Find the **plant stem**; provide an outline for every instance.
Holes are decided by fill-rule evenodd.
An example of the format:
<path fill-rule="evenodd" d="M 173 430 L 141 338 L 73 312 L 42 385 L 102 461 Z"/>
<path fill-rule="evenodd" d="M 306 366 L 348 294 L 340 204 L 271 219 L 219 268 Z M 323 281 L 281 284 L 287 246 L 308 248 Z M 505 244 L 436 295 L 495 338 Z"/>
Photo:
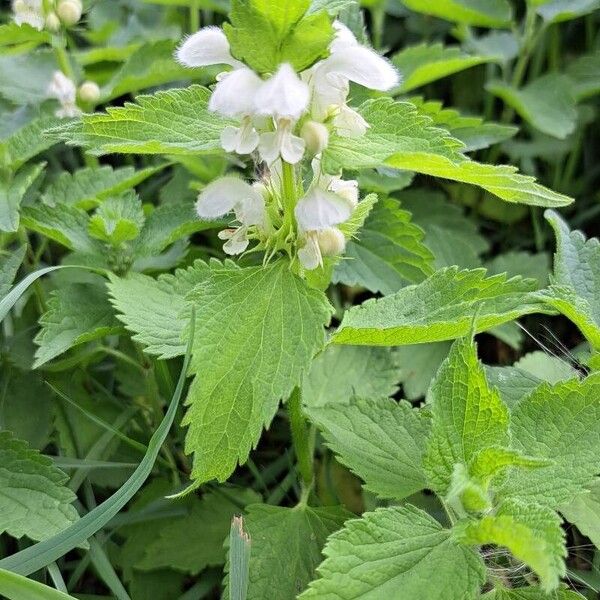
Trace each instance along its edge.
<path fill-rule="evenodd" d="M 189 12 L 189 18 L 190 32 L 194 33 L 200 29 L 200 13 L 199 4 L 198 0 L 194 0 L 190 3 Z"/>
<path fill-rule="evenodd" d="M 313 426 L 308 423 L 303 413 L 301 405 L 301 392 L 300 388 L 295 388 L 287 403 L 288 412 L 290 421 L 292 439 L 297 461 L 298 469 L 302 479 L 302 494 L 301 503 L 306 503 L 314 480 L 314 470 L 313 459 L 315 440 L 315 430 Z"/>

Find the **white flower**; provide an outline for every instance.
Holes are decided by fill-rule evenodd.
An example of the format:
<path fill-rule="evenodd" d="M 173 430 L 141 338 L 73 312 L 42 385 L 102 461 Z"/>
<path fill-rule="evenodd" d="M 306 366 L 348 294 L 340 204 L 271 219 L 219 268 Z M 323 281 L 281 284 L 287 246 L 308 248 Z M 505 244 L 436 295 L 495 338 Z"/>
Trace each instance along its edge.
<path fill-rule="evenodd" d="M 351 82 L 379 91 L 387 91 L 397 86 L 399 82 L 399 74 L 392 64 L 373 50 L 359 44 L 349 29 L 339 23 L 334 23 L 337 33 L 330 47 L 330 56 L 310 69 L 305 76 L 311 88 L 312 96 L 311 110 L 316 120 L 323 120 L 333 112 L 338 114 L 341 134 L 350 132 L 354 136 L 360 135 L 360 131 L 365 131 L 366 124 L 358 114 L 351 115 L 345 106 Z"/>
<path fill-rule="evenodd" d="M 309 120 L 304 123 L 299 134 L 305 142 L 307 149 L 314 155 L 320 154 L 328 145 L 329 141 L 329 130 L 325 125 L 316 121 Z"/>
<path fill-rule="evenodd" d="M 310 91 L 307 84 L 301 80 L 294 70 L 289 64 L 285 63 L 280 66 L 275 74 L 262 85 L 255 98 L 256 114 L 266 116 L 270 116 L 275 119 L 298 120 L 307 109 L 310 97 Z"/>
<path fill-rule="evenodd" d="M 327 190 L 333 192 L 347 201 L 352 208 L 354 208 L 358 205 L 359 195 L 358 181 L 354 180 L 344 180 L 338 176 L 323 176 Z"/>
<path fill-rule="evenodd" d="M 222 64 L 226 64 L 236 68 L 244 67 L 243 63 L 237 60 L 231 55 L 229 42 L 223 31 L 217 27 L 205 27 L 194 34 L 186 38 L 183 43 L 177 50 L 175 55 L 178 62 L 183 65 L 189 67 L 198 67 Z"/>
<path fill-rule="evenodd" d="M 55 115 L 62 118 L 69 117 L 75 117 L 81 114 L 81 110 L 76 106 L 76 87 L 74 82 L 60 71 L 56 70 L 54 73 L 51 81 L 47 89 L 48 95 L 58 100 L 62 107 L 56 111 Z"/>
<path fill-rule="evenodd" d="M 344 104 L 344 105 L 339 106 L 338 110 L 333 119 L 333 124 L 338 134 L 343 137 L 354 138 L 362 137 L 367 131 L 369 125 L 365 119 L 356 111 L 350 108 Z"/>
<path fill-rule="evenodd" d="M 39 30 L 43 30 L 45 23 L 45 18 L 42 0 L 14 0 L 12 4 L 12 8 L 14 16 L 14 20 L 17 25 L 27 24 Z"/>
<path fill-rule="evenodd" d="M 317 185 L 312 188 L 297 204 L 295 208 L 295 215 L 300 229 L 306 232 L 322 230 L 344 222 L 351 216 L 354 207 L 343 197 L 331 191 L 324 189 Z"/>
<path fill-rule="evenodd" d="M 296 164 L 302 159 L 305 149 L 305 141 L 301 138 L 293 134 L 294 122 L 286 119 L 279 119 L 276 132 L 264 133 L 260 135 L 259 151 L 262 159 L 270 165 L 280 158 L 291 164 Z"/>
<path fill-rule="evenodd" d="M 313 270 L 320 266 L 323 267 L 323 256 L 336 256 L 342 254 L 346 245 L 346 241 L 343 233 L 337 228 L 332 227 L 323 230 L 308 232 L 305 236 L 304 244 L 298 251 L 298 258 L 302 266 L 307 270 Z"/>

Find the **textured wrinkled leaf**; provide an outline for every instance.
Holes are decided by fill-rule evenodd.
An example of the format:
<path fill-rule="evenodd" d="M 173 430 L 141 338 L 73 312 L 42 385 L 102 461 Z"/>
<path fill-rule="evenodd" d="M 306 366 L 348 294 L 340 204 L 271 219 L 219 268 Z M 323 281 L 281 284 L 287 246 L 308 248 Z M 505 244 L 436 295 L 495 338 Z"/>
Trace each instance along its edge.
<path fill-rule="evenodd" d="M 518 402 L 534 390 L 542 381 L 530 373 L 515 367 L 494 367 L 486 366 L 486 376 L 488 381 L 491 386 L 498 389 L 503 400 L 511 410 L 518 404 Z"/>
<path fill-rule="evenodd" d="M 560 511 L 567 521 L 575 525 L 581 533 L 590 539 L 596 547 L 600 546 L 600 482 L 596 481 L 584 492 L 568 503 L 561 506 Z"/>
<path fill-rule="evenodd" d="M 566 572 L 564 559 L 567 554 L 565 543 L 565 535 L 561 527 L 561 518 L 553 510 L 541 506 L 512 501 L 502 504 L 494 515 L 485 516 L 478 521 L 468 523 L 463 528 L 459 525 L 457 536 L 463 543 L 483 545 L 492 544 L 507 547 L 514 556 L 529 566 L 539 577 L 543 589 L 547 594 L 558 587 L 560 579 Z"/>
<path fill-rule="evenodd" d="M 317 507 L 300 506 L 289 508 L 257 504 L 249 507 L 244 523 L 251 541 L 248 595 L 247 600 L 262 600 L 266 598 L 295 598 L 315 576 L 315 570 L 322 560 L 322 549 L 329 535 L 342 528 L 344 521 L 353 515 L 340 507 Z"/>
<path fill-rule="evenodd" d="M 534 254 L 526 252 L 512 251 L 497 255 L 485 264 L 487 269 L 490 274 L 507 273 L 508 276 L 520 276 L 537 280 L 540 288 L 547 286 L 550 269 L 550 263 L 549 256 L 545 253 Z"/>
<path fill-rule="evenodd" d="M 476 597 L 485 578 L 485 570 L 482 559 L 476 552 L 466 547 L 462 547 L 453 538 L 449 530 L 444 530 L 438 522 L 424 512 L 409 505 L 399 507 L 381 508 L 373 512 L 365 513 L 361 519 L 348 521 L 343 529 L 330 537 L 324 549 L 326 559 L 318 569 L 319 578 L 311 583 L 307 591 L 300 596 L 303 600 L 314 598 L 321 600 L 346 600 L 350 598 L 380 599 L 398 597 L 399 589 L 406 598 L 426 598 L 430 600 L 452 600 Z"/>
<path fill-rule="evenodd" d="M 39 319 L 42 328 L 34 340 L 39 347 L 36 351 L 34 368 L 39 367 L 73 347 L 91 341 L 119 332 L 120 328 L 108 299 L 105 287 L 89 284 L 72 284 L 54 291 L 48 301 L 48 311 Z"/>
<path fill-rule="evenodd" d="M 145 218 L 141 200 L 133 191 L 122 195 L 109 198 L 101 203 L 90 218 L 88 225 L 89 236 L 117 247 L 138 237 L 145 222 Z"/>
<path fill-rule="evenodd" d="M 446 494 L 450 485 L 456 464 L 468 467 L 475 456 L 484 449 L 491 446 L 504 446 L 508 444 L 509 438 L 508 428 L 509 422 L 508 409 L 495 389 L 491 389 L 487 383 L 483 366 L 478 360 L 474 343 L 467 337 L 454 343 L 447 358 L 440 368 L 431 387 L 430 393 L 432 405 L 432 428 L 424 461 L 425 470 L 429 481 L 437 492 Z"/>
<path fill-rule="evenodd" d="M 208 266 L 201 261 L 196 261 L 192 267 L 177 270 L 174 275 L 164 274 L 155 279 L 141 274 L 131 274 L 123 279 L 111 274 L 108 286 L 111 302 L 116 310 L 118 319 L 124 323 L 126 329 L 134 333 L 133 339 L 145 347 L 145 351 L 162 359 L 171 358 L 184 354 L 186 345 L 184 333 L 189 324 L 189 316 L 184 314 L 187 304 L 185 297 L 196 285 L 204 281 L 208 275 Z"/>
<path fill-rule="evenodd" d="M 24 166 L 12 177 L 0 174 L 0 231 L 9 232 L 14 232 L 18 230 L 20 219 L 19 213 L 21 204 L 27 191 L 35 181 L 42 171 L 44 163 L 30 165 Z"/>
<path fill-rule="evenodd" d="M 5 532 L 14 537 L 20 538 L 26 536 L 34 540 L 43 540 L 51 537 L 67 527 L 78 519 L 78 514 L 72 504 L 76 497 L 74 493 L 64 485 L 69 479 L 64 473 L 53 465 L 52 460 L 29 448 L 26 443 L 13 437 L 10 432 L 0 430 L 0 488 L 3 492 L 0 496 L 0 531 Z"/>
<path fill-rule="evenodd" d="M 328 446 L 338 455 L 340 462 L 365 481 L 365 488 L 383 498 L 402 499 L 425 488 L 427 484 L 422 462 L 430 427 L 429 418 L 406 402 L 398 403 L 390 398 L 368 400 L 356 399 L 345 405 L 336 404 L 308 408 L 308 414 L 322 432 Z"/>
<path fill-rule="evenodd" d="M 502 274 L 487 278 L 483 269 L 461 271 L 456 268 L 447 268 L 439 271 L 420 284 L 407 287 L 392 295 L 379 299 L 372 299 L 350 309 L 345 313 L 341 324 L 331 340 L 337 344 L 391 346 L 449 340 L 464 336 L 469 332 L 474 320 L 476 332 L 483 331 L 527 314 L 546 311 L 544 304 L 531 293 L 532 282 L 517 278 L 507 279 Z"/>
<path fill-rule="evenodd" d="M 600 375 L 596 374 L 583 380 L 575 379 L 551 385 L 544 382 L 515 406 L 511 414 L 511 434 L 513 447 L 525 454 L 554 461 L 552 465 L 530 472 L 513 472 L 498 493 L 505 497 L 518 498 L 555 508 L 561 504 L 569 502 L 591 485 L 600 469 Z"/>
<path fill-rule="evenodd" d="M 498 81 L 489 82 L 486 86 L 487 90 L 499 97 L 507 104 L 516 110 L 520 116 L 538 130 L 551 136 L 561 139 L 565 138 L 574 131 L 577 119 L 577 112 L 574 97 L 571 90 L 571 83 L 566 75 L 554 74 L 547 74 L 529 83 L 521 89 L 517 89 L 505 83 Z"/>
<path fill-rule="evenodd" d="M 188 88 L 160 91 L 153 95 L 138 96 L 135 103 L 127 103 L 122 107 L 109 107 L 106 113 L 85 114 L 79 119 L 48 130 L 46 134 L 55 140 L 63 140 L 69 144 L 87 147 L 92 154 L 99 155 L 113 153 L 191 155 L 221 153 L 220 133 L 228 122 L 207 108 L 211 92 L 206 88 L 195 85 Z"/>
<path fill-rule="evenodd" d="M 390 349 L 352 346 L 329 346 L 319 354 L 311 364 L 310 370 L 304 378 L 302 386 L 302 401 L 308 407 L 317 407 L 334 404 L 346 404 L 354 396 L 365 398 L 375 398 L 393 396 L 398 389 L 399 374 L 396 357 Z"/>
<path fill-rule="evenodd" d="M 484 27 L 509 27 L 512 16 L 511 4 L 505 0 L 429 0 L 425 3 L 421 0 L 401 0 L 404 5 L 413 10 L 455 22 Z"/>
<path fill-rule="evenodd" d="M 43 195 L 44 202 L 51 205 L 60 204 L 68 204 L 83 208 L 91 208 L 110 196 L 117 195 L 136 186 L 159 171 L 161 167 L 150 167 L 136 171 L 133 167 L 121 167 L 115 169 L 107 164 L 103 166 L 84 168 L 72 173 L 63 172 L 47 187 Z"/>
<path fill-rule="evenodd" d="M 238 462 L 243 463 L 258 441 L 263 427 L 270 423 L 281 400 L 286 398 L 301 381 L 314 355 L 325 342 L 324 328 L 331 315 L 331 307 L 323 293 L 307 287 L 305 283 L 292 274 L 287 263 L 282 260 L 267 267 L 252 267 L 241 269 L 231 266 L 213 266 L 207 279 L 188 295 L 188 299 L 196 306 L 197 334 L 191 370 L 196 376 L 190 388 L 186 403 L 189 407 L 182 423 L 189 427 L 186 438 L 186 452 L 195 454 L 192 476 L 198 483 L 215 478 L 222 481 L 229 476 Z"/>
<path fill-rule="evenodd" d="M 358 239 L 349 241 L 346 247 L 344 258 L 336 267 L 334 274 L 333 281 L 355 286 L 361 285 L 373 292 L 388 294 L 398 291 L 408 282 L 413 283 L 421 281 L 433 273 L 433 256 L 423 243 L 424 232 L 412 223 L 410 213 L 401 209 L 397 200 L 385 198 L 378 201 L 370 213 L 358 235 Z"/>
<path fill-rule="evenodd" d="M 444 46 L 439 43 L 431 44 L 423 43 L 416 46 L 406 48 L 393 56 L 392 61 L 402 75 L 402 80 L 398 89 L 398 93 L 405 93 L 437 80 L 486 62 L 494 61 L 495 57 L 485 56 L 469 55 L 456 46 Z"/>

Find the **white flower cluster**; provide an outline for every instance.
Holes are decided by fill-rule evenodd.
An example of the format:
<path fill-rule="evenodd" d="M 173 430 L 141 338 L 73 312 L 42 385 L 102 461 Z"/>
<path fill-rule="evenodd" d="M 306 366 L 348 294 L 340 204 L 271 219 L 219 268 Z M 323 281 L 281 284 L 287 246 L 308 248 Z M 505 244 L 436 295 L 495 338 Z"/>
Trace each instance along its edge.
<path fill-rule="evenodd" d="M 352 32 L 341 23 L 335 22 L 336 35 L 329 48 L 329 56 L 298 75 L 288 63 L 281 64 L 271 76 L 265 79 L 232 56 L 227 38 L 220 28 L 208 27 L 187 38 L 177 51 L 176 58 L 181 64 L 190 67 L 228 64 L 232 69 L 220 74 L 209 102 L 209 109 L 238 122 L 224 128 L 221 138 L 222 147 L 229 152 L 246 155 L 256 151 L 269 168 L 272 175 L 263 183 L 250 185 L 234 177 L 225 177 L 207 186 L 199 196 L 196 207 L 200 218 L 217 218 L 233 211 L 240 226 L 221 232 L 220 237 L 227 240 L 223 250 L 236 255 L 246 250 L 251 239 L 265 240 L 276 226 L 270 200 L 285 195 L 285 170 L 299 164 L 307 152 L 316 157 L 313 161 L 313 180 L 306 193 L 294 203 L 292 229 L 298 240 L 296 255 L 305 269 L 312 270 L 323 264 L 322 256 L 341 254 L 345 246 L 344 236 L 337 226 L 349 219 L 358 202 L 358 183 L 322 173 L 319 154 L 327 147 L 332 130 L 339 136 L 358 138 L 366 133 L 368 125 L 360 114 L 347 105 L 351 82 L 379 91 L 387 91 L 398 85 L 399 77 L 395 68 L 376 52 L 359 44 Z"/>
<path fill-rule="evenodd" d="M 27 24 L 39 30 L 46 28 L 51 31 L 57 31 L 62 25 L 69 26 L 75 25 L 80 19 L 82 14 L 83 8 L 81 0 L 48 0 L 45 4 L 44 0 L 13 0 L 12 4 L 13 16 L 14 20 L 17 25 Z"/>
<path fill-rule="evenodd" d="M 55 111 L 55 115 L 60 118 L 70 118 L 80 116 L 81 110 L 77 107 L 76 100 L 77 91 L 75 83 L 62 72 L 58 70 L 54 72 L 53 77 L 47 89 L 47 94 L 51 97 L 56 99 L 60 103 L 61 107 Z"/>

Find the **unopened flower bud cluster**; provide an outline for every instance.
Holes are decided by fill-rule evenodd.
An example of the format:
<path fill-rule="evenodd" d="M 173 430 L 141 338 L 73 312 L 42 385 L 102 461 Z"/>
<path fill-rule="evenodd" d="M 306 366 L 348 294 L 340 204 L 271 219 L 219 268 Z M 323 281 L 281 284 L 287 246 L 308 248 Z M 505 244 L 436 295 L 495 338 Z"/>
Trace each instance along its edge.
<path fill-rule="evenodd" d="M 52 32 L 58 31 L 62 26 L 70 27 L 78 23 L 81 18 L 83 9 L 81 0 L 41 0 L 13 0 L 12 5 L 14 20 L 18 25 L 27 24 L 39 30 L 47 29 Z"/>

